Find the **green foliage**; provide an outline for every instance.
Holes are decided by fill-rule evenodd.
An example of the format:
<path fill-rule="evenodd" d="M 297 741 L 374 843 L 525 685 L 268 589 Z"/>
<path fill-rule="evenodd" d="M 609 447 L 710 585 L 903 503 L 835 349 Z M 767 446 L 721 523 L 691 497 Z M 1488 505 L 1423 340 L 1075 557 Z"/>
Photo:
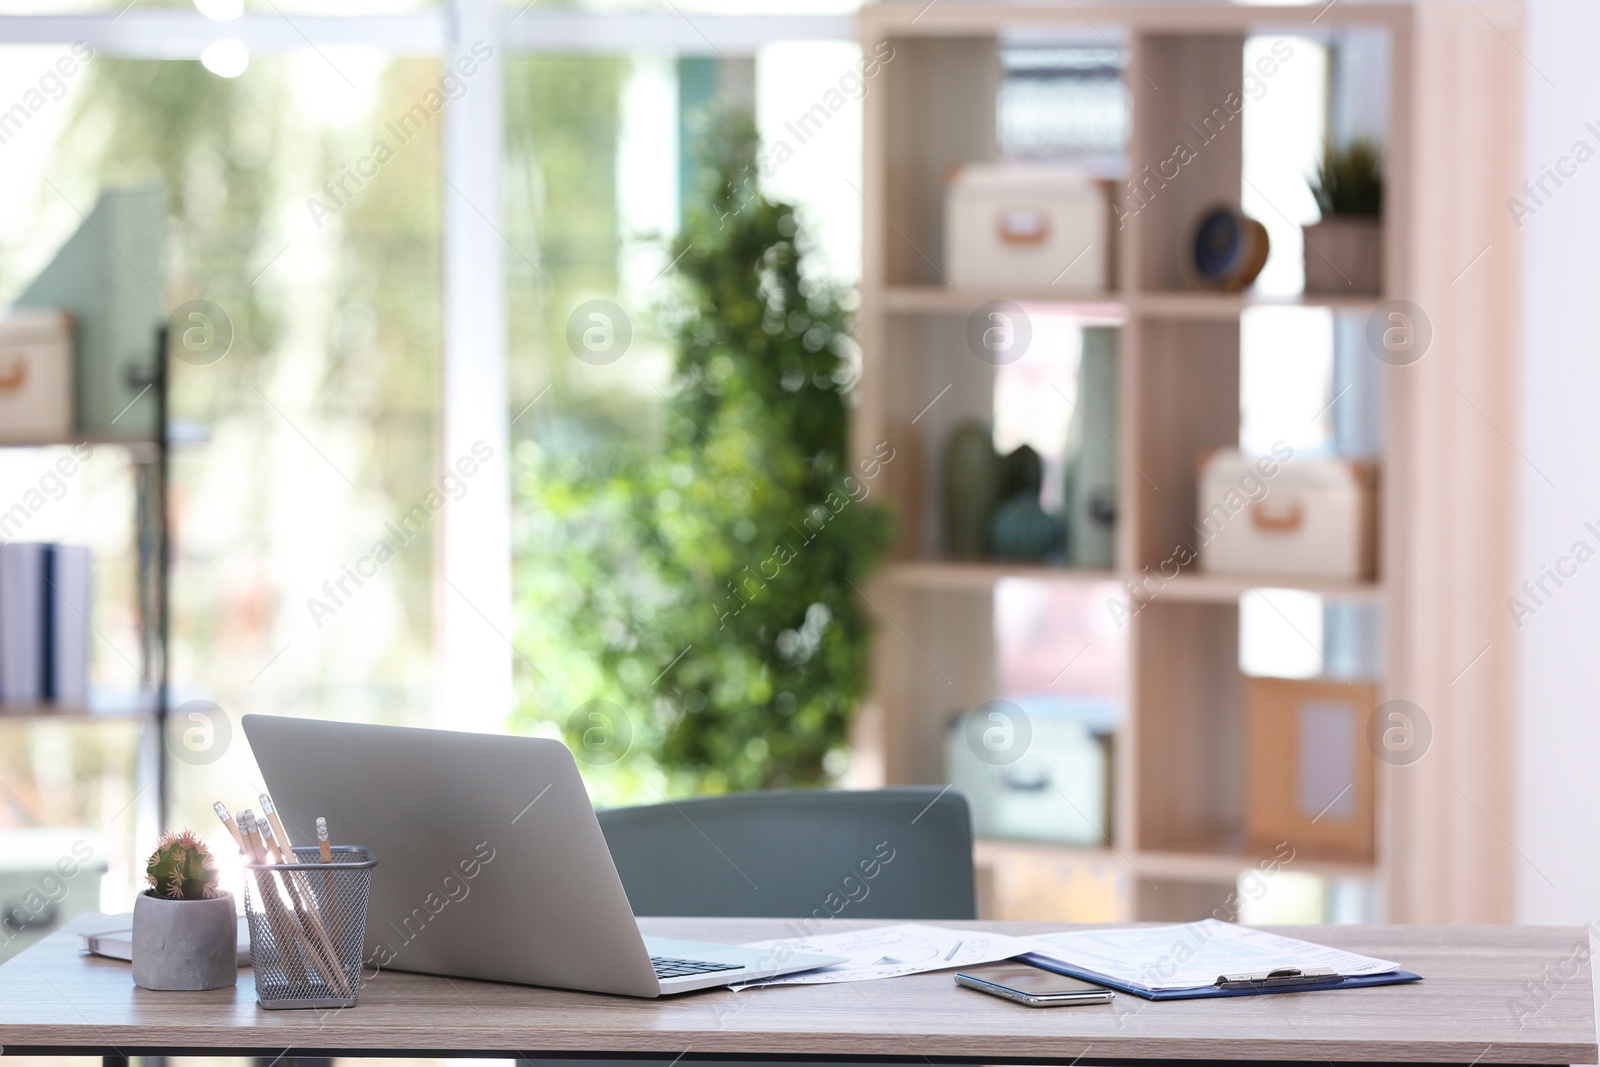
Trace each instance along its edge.
<path fill-rule="evenodd" d="M 657 760 L 677 788 L 714 791 L 823 784 L 838 770 L 854 708 L 866 690 L 870 629 L 856 591 L 880 560 L 891 537 L 891 517 L 869 495 L 892 449 L 885 445 L 853 466 L 848 458 L 848 398 L 855 357 L 844 288 L 805 275 L 796 211 L 761 194 L 755 179 L 756 132 L 750 115 L 719 115 L 702 152 L 708 179 L 672 248 L 677 296 L 661 317 L 676 354 L 663 441 L 612 444 L 583 451 L 542 450 L 523 466 L 523 496 L 534 504 L 522 530 L 524 566 L 518 626 L 533 637 L 534 698 L 524 703 L 525 717 L 559 721 L 580 759 L 603 765 L 629 745 Z M 572 712 L 593 698 L 615 702 L 629 737 L 590 710 Z"/>
<path fill-rule="evenodd" d="M 659 403 L 654 393 L 590 389 L 589 367 L 569 357 L 565 336 L 567 314 L 581 300 L 617 291 L 619 254 L 625 237 L 618 212 L 618 152 L 622 122 L 621 101 L 630 61 L 613 57 L 546 55 L 537 54 L 506 57 L 505 227 L 512 250 L 507 255 L 509 371 L 514 413 L 548 385 L 554 391 L 538 408 L 539 415 L 558 407 L 568 416 L 578 407 L 589 417 L 601 416 L 625 432 L 638 421 L 641 402 Z M 532 412 L 513 429 L 527 431 L 536 420 Z"/>
<path fill-rule="evenodd" d="M 154 895 L 175 900 L 198 900 L 214 898 L 221 894 L 217 885 L 218 870 L 213 856 L 201 839 L 190 830 L 179 832 L 166 832 L 147 862 L 146 879 Z"/>
<path fill-rule="evenodd" d="M 1370 139 L 1357 139 L 1340 146 L 1327 144 L 1312 187 L 1312 193 L 1324 218 L 1335 216 L 1362 216 L 1375 217 L 1381 214 L 1383 187 L 1381 149 Z"/>

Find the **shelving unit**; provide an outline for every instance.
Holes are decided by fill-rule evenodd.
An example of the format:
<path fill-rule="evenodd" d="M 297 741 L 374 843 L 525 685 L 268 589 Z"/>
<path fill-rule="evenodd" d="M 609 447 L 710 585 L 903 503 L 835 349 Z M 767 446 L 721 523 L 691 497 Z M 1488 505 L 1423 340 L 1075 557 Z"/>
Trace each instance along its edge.
<path fill-rule="evenodd" d="M 136 778 L 130 793 L 130 805 L 149 792 L 152 801 L 147 819 L 152 829 L 167 825 L 169 798 L 169 755 L 165 742 L 169 711 L 170 573 L 171 541 L 169 499 L 170 457 L 175 444 L 203 441 L 204 434 L 191 427 L 175 429 L 170 421 L 166 334 L 164 330 L 155 335 L 155 373 L 148 386 L 156 406 L 156 435 L 152 438 L 121 437 L 91 433 L 58 438 L 5 442 L 0 448 L 19 449 L 87 444 L 121 450 L 134 469 L 135 479 L 137 590 L 141 640 L 141 687 L 136 693 L 92 694 L 88 706 L 43 703 L 23 705 L 0 703 L 0 731 L 49 722 L 89 728 L 107 724 L 136 724 L 144 730 Z"/>
<path fill-rule="evenodd" d="M 1406 299 L 1427 310 L 1435 341 L 1418 364 L 1379 367 L 1384 404 L 1379 578 L 1369 582 L 1286 581 L 1182 572 L 1129 621 L 1125 717 L 1116 735 L 1113 838 L 1091 848 L 980 840 L 977 856 L 986 909 L 1010 916 L 1194 919 L 1214 912 L 1244 871 L 1271 856 L 1244 839 L 1238 600 L 1255 589 L 1291 588 L 1375 609 L 1382 618 L 1381 699 L 1404 698 L 1422 707 L 1433 725 L 1433 747 L 1415 764 L 1378 763 L 1376 854 L 1355 860 L 1300 847 L 1288 869 L 1371 884 L 1381 920 L 1447 922 L 1509 921 L 1513 855 L 1493 813 L 1510 811 L 1511 625 L 1501 601 L 1513 584 L 1510 515 L 1517 459 L 1503 436 L 1514 424 L 1515 237 L 1495 191 L 1516 186 L 1517 105 L 1496 88 L 1517 83 L 1516 7 L 1351 2 L 1329 5 L 888 0 L 862 8 L 862 46 L 894 48 L 865 98 L 864 273 L 859 333 L 865 357 L 851 447 L 864 457 L 885 440 L 897 450 L 878 483 L 901 517 L 892 562 L 867 591 L 884 624 L 874 647 L 874 696 L 857 721 L 854 743 L 859 782 L 942 782 L 944 730 L 953 716 L 997 697 L 993 588 L 1002 579 L 1123 585 L 1188 541 L 1196 508 L 1196 456 L 1240 440 L 1240 317 L 1255 307 L 1320 307 L 1361 323 L 1388 299 Z M 943 275 L 943 181 L 956 166 L 998 158 L 995 112 L 1001 41 L 1075 42 L 1124 51 L 1131 117 L 1125 173 L 1166 157 L 1189 119 L 1242 88 L 1245 38 L 1265 32 L 1323 38 L 1349 30 L 1379 31 L 1390 57 L 1383 296 L 1273 297 L 1186 291 L 1174 251 L 1181 231 L 1202 207 L 1242 198 L 1241 122 L 1229 125 L 1116 235 L 1116 280 L 1107 294 L 947 288 Z M 965 349 L 965 315 L 994 298 L 1120 325 L 1116 567 L 1108 571 L 939 559 L 937 486 L 939 452 L 951 428 L 969 418 L 992 418 L 995 371 Z M 1090 912 L 1072 909 L 1073 870 L 1094 884 Z M 1486 246 L 1505 250 L 1460 273 Z"/>

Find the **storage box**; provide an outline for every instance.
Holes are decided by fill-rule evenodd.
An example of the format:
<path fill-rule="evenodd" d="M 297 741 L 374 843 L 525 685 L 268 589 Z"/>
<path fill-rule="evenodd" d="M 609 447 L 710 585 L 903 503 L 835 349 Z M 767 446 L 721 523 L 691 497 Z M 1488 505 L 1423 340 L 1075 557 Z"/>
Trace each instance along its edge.
<path fill-rule="evenodd" d="M 166 317 L 163 301 L 167 214 L 165 187 L 152 185 L 106 189 L 77 231 L 62 245 L 51 262 L 16 296 L 15 307 L 69 310 L 73 317 L 76 376 L 75 426 L 78 432 L 119 439 L 153 440 L 158 428 L 158 395 L 152 387 L 160 361 L 159 332 Z"/>
<path fill-rule="evenodd" d="M 14 310 L 0 317 L 0 442 L 17 443 L 67 441 L 74 430 L 73 375 L 73 330 L 71 316 L 57 309 Z"/>
<path fill-rule="evenodd" d="M 1102 845 L 1111 837 L 1112 737 L 1118 715 L 1114 706 L 1100 702 L 1070 701 L 1050 696 L 992 702 L 954 719 L 946 739 L 946 768 L 948 781 L 967 796 L 977 837 Z M 991 751 L 983 743 L 991 730 L 1004 737 L 1005 743 Z"/>
<path fill-rule="evenodd" d="M 1281 462 L 1272 455 L 1252 458 L 1237 451 L 1219 451 L 1204 458 L 1199 475 L 1197 520 L 1194 526 L 1201 570 L 1208 572 L 1358 580 L 1374 577 L 1376 567 L 1376 468 L 1338 459 Z"/>
<path fill-rule="evenodd" d="M 1245 830 L 1253 846 L 1268 848 L 1287 840 L 1299 853 L 1314 849 L 1324 855 L 1364 860 L 1372 857 L 1374 836 L 1374 756 L 1366 742 L 1367 725 L 1376 708 L 1376 688 L 1370 684 L 1246 677 L 1245 682 Z"/>
<path fill-rule="evenodd" d="M 946 192 L 944 262 L 947 281 L 954 286 L 993 288 L 1009 286 L 1047 287 L 1068 291 L 1101 293 L 1109 287 L 1111 239 L 1107 188 L 1083 170 L 1055 165 L 1013 162 L 1000 164 L 970 164 L 957 171 Z"/>

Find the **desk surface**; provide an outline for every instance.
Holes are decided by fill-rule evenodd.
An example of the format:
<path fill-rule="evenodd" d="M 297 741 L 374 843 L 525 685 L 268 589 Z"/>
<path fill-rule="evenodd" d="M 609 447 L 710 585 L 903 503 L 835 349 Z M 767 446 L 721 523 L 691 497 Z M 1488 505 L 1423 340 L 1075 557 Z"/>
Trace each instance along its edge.
<path fill-rule="evenodd" d="M 1377 1061 L 1450 1063 L 1593 1064 L 1597 1053 L 1587 934 L 1581 927 L 1286 927 L 1283 932 L 1394 960 L 1426 978 L 1411 985 L 1194 1001 L 1151 1002 L 1120 994 L 1112 1005 L 1034 1010 L 954 986 L 950 971 L 870 982 L 732 992 L 721 990 L 644 1000 L 388 972 L 363 983 L 358 1008 L 331 1012 L 258 1010 L 251 971 L 242 969 L 236 988 L 200 993 L 159 993 L 134 988 L 128 964 L 79 954 L 77 931 L 106 928 L 104 916 L 84 916 L 0 967 L 0 1044 L 7 1053 L 283 1052 L 553 1055 L 559 1053 L 652 1054 L 663 1061 L 714 1055 L 1022 1063 L 1121 1060 Z M 649 934 L 739 943 L 788 934 L 779 920 L 643 919 Z M 1044 923 L 951 923 L 1024 935 L 1063 927 Z M 832 927 L 839 931 L 884 924 L 840 919 Z"/>

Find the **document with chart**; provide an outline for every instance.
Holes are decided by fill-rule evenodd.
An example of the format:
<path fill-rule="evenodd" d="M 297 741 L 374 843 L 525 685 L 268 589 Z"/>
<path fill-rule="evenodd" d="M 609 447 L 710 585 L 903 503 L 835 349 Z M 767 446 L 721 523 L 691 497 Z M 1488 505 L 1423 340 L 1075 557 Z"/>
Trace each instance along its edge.
<path fill-rule="evenodd" d="M 846 957 L 849 962 L 807 972 L 743 984 L 734 988 L 775 985 L 816 984 L 870 980 L 998 961 L 1034 950 L 1037 946 L 1033 940 L 973 930 L 960 930 L 916 923 L 909 923 L 816 936 L 801 936 L 758 942 L 743 947 L 772 949 L 778 951 L 814 953 Z"/>

